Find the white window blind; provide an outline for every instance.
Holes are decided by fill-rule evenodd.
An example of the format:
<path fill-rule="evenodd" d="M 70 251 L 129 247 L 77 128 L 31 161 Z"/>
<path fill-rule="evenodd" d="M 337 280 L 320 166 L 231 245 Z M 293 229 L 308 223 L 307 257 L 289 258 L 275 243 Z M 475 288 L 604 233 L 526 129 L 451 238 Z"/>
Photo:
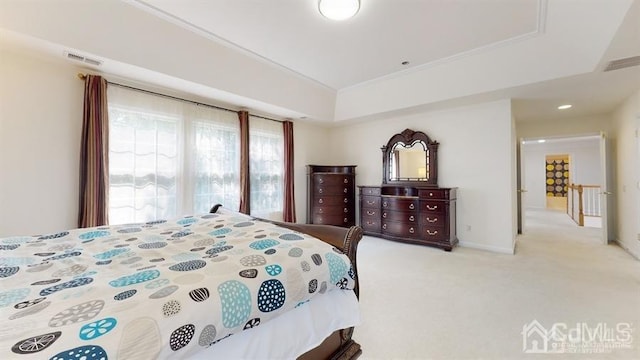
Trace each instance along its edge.
<path fill-rule="evenodd" d="M 250 168 L 250 209 L 253 216 L 282 221 L 283 217 L 284 177 L 284 136 L 282 123 L 263 119 L 253 116 L 249 116 Z"/>
<path fill-rule="evenodd" d="M 146 221 L 174 217 L 180 214 L 206 212 L 213 204 L 220 203 L 233 210 L 239 208 L 239 124 L 235 113 L 145 93 L 116 86 L 109 86 L 108 92 L 110 131 L 109 169 L 110 173 L 109 213 L 110 223 L 115 224 Z"/>

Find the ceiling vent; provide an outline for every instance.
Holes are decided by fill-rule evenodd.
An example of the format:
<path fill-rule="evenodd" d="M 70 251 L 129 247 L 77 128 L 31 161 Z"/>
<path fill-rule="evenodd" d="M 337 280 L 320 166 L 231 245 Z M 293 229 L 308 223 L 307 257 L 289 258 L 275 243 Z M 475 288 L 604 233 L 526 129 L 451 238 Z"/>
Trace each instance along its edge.
<path fill-rule="evenodd" d="M 65 52 L 65 54 L 67 58 L 75 61 L 79 61 L 84 63 L 96 66 L 100 66 L 102 63 L 102 61 L 77 54 L 69 52 Z"/>
<path fill-rule="evenodd" d="M 634 57 L 630 57 L 616 60 L 609 62 L 604 70 L 604 72 L 622 69 L 624 68 L 636 66 L 640 65 L 640 56 L 632 56 Z"/>

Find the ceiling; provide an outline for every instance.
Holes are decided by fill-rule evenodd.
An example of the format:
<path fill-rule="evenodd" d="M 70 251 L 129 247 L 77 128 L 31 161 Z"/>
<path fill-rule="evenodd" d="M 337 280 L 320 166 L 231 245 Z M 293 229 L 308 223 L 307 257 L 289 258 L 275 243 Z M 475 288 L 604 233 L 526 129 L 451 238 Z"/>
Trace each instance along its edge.
<path fill-rule="evenodd" d="M 339 23 L 319 16 L 315 0 L 240 1 L 234 0 L 132 0 L 142 8 L 175 23 L 277 64 L 336 90 L 347 88 L 408 71 L 412 68 L 424 67 L 500 46 L 506 46 L 543 32 L 548 17 L 546 0 L 493 1 L 445 0 L 361 0 L 361 8 L 354 18 Z M 516 121 L 550 120 L 608 113 L 640 86 L 640 67 L 606 73 L 601 70 L 611 60 L 640 55 L 640 1 L 635 1 L 599 64 L 593 72 L 504 89 L 476 96 L 488 98 L 512 97 Z M 568 103 L 573 104 L 572 110 L 558 111 L 557 106 Z M 465 102 L 474 102 L 472 97 Z"/>
<path fill-rule="evenodd" d="M 513 99 L 513 113 L 517 121 L 553 120 L 609 113 L 640 87 L 640 66 L 608 72 L 602 72 L 608 61 L 640 55 L 640 0 L 593 0 L 578 2 L 569 0 L 361 0 L 361 8 L 354 18 L 343 22 L 328 21 L 317 12 L 317 0 L 110 0 L 95 2 L 72 0 L 33 3 L 15 0 L 3 0 L 0 4 L 0 41 L 26 44 L 59 56 L 68 49 L 103 60 L 103 66 L 95 70 L 155 85 L 167 87 L 251 109 L 276 117 L 303 118 L 333 122 L 355 119 L 367 119 L 508 98 Z M 572 103 L 572 110 L 557 111 L 557 105 Z M 235 82 L 248 79 L 254 84 L 240 86 Z M 235 79 L 226 77 L 232 71 Z"/>

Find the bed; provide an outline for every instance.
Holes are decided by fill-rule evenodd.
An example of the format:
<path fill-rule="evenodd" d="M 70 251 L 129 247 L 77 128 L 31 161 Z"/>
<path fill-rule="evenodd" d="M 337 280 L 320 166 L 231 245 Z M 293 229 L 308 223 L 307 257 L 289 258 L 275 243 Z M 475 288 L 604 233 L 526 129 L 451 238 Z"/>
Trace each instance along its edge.
<path fill-rule="evenodd" d="M 243 359 L 352 359 L 360 356 L 361 348 L 351 337 L 354 328 L 359 322 L 356 250 L 363 233 L 359 227 L 344 228 L 266 221 L 228 210 L 216 205 L 209 213 L 151 222 L 71 230 L 35 236 L 15 236 L 0 239 L 0 358 L 35 359 Z"/>

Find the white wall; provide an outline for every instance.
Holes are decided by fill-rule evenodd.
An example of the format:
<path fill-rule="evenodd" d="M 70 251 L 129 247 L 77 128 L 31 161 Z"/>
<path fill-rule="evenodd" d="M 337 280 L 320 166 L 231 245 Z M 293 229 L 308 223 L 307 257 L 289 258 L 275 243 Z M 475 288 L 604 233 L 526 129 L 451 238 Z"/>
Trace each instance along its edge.
<path fill-rule="evenodd" d="M 83 82 L 76 77 L 77 73 L 84 70 L 62 61 L 10 49 L 2 49 L 0 60 L 0 236 L 48 233 L 77 227 L 80 135 L 81 131 L 83 99 Z M 294 153 L 296 208 L 298 222 L 306 222 L 306 164 L 316 164 L 331 163 L 327 149 L 329 129 L 310 122 L 294 122 Z M 172 90 L 171 95 L 182 96 Z"/>
<path fill-rule="evenodd" d="M 625 248 L 640 259 L 640 242 L 638 236 L 640 232 L 640 145 L 637 133 L 640 129 L 640 89 L 622 104 L 613 116 L 615 129 L 615 139 L 616 157 L 615 161 L 616 167 L 616 186 L 614 191 L 616 195 L 617 202 L 616 215 L 617 213 L 616 229 L 617 241 Z"/>
<path fill-rule="evenodd" d="M 514 200 L 515 188 L 514 176 L 515 167 L 512 155 L 514 151 L 510 100 L 503 100 L 494 102 L 436 112 L 425 113 L 333 128 L 331 134 L 332 158 L 343 164 L 358 164 L 356 179 L 357 185 L 379 185 L 382 181 L 382 155 L 380 147 L 387 144 L 390 137 L 406 128 L 427 133 L 429 137 L 440 143 L 438 151 L 438 182 L 440 187 L 458 187 L 457 214 L 458 237 L 461 245 L 508 253 L 513 253 L 514 228 L 513 221 L 504 221 L 515 216 Z M 472 230 L 466 231 L 468 225 Z"/>
<path fill-rule="evenodd" d="M 76 77 L 77 69 L 66 64 L 50 62 L 2 49 L 0 58 L 0 236 L 37 234 L 77 227 L 79 155 L 83 96 L 83 83 Z"/>
<path fill-rule="evenodd" d="M 600 142 L 598 137 L 582 140 L 574 140 L 570 139 L 554 142 L 524 144 L 522 148 L 524 175 L 524 188 L 527 189 L 525 204 L 525 208 L 546 208 L 546 185 L 545 156 L 550 155 L 570 155 L 570 182 L 575 184 L 602 185 L 602 173 L 600 159 Z"/>

